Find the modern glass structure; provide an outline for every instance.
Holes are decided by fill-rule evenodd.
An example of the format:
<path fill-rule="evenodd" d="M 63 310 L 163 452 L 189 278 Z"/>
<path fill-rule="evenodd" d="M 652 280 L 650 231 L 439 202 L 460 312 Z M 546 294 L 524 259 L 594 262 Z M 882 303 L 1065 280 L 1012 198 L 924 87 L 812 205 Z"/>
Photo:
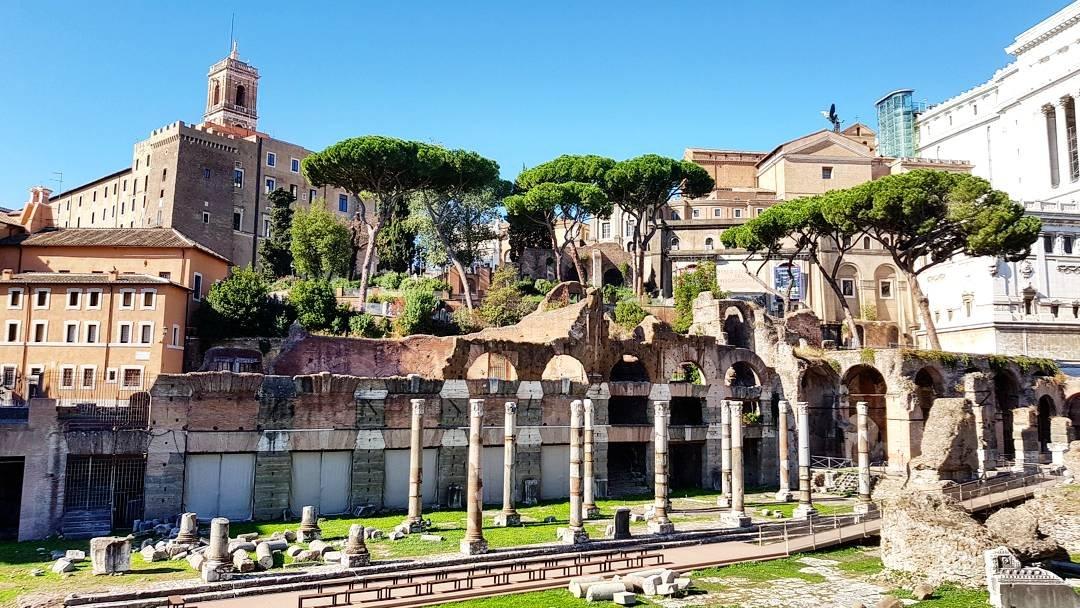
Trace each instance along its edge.
<path fill-rule="evenodd" d="M 875 103 L 878 118 L 877 151 L 880 156 L 901 157 L 913 157 L 917 148 L 917 131 L 914 126 L 916 114 L 925 110 L 925 105 L 913 100 L 914 89 L 900 89 L 886 95 Z"/>

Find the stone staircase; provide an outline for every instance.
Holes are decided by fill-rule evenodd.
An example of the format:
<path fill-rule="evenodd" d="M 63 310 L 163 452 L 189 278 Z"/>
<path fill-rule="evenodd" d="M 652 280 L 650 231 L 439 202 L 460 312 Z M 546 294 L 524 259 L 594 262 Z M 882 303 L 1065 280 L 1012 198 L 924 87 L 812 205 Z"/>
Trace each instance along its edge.
<path fill-rule="evenodd" d="M 110 535 L 112 528 L 112 513 L 110 508 L 98 509 L 74 510 L 65 512 L 61 527 L 61 532 L 66 539 L 79 539 Z"/>

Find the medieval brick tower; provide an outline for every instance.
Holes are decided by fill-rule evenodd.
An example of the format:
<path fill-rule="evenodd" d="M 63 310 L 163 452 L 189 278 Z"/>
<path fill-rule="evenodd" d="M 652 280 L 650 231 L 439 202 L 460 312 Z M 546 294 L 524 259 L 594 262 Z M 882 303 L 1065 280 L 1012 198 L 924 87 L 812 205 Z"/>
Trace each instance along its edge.
<path fill-rule="evenodd" d="M 257 129 L 257 99 L 259 74 L 256 68 L 239 59 L 237 47 L 235 41 L 229 56 L 213 65 L 208 73 L 208 92 L 204 122 L 237 127 L 253 131 Z"/>

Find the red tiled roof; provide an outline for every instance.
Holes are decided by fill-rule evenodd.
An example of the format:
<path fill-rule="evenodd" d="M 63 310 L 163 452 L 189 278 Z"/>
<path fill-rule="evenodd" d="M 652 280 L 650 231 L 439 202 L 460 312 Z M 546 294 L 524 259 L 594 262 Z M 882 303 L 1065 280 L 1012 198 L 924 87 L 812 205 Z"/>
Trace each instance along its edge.
<path fill-rule="evenodd" d="M 39 232 L 28 236 L 12 237 L 2 242 L 10 244 L 16 242 L 25 246 L 86 247 L 137 247 L 160 248 L 195 248 L 228 262 L 228 258 L 186 236 L 174 228 L 64 228 Z"/>

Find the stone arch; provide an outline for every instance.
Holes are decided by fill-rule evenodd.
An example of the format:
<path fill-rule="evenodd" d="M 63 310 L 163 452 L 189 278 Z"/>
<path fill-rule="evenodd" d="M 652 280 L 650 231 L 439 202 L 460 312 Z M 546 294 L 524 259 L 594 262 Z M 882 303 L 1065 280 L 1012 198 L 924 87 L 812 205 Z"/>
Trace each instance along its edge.
<path fill-rule="evenodd" d="M 699 385 L 706 385 L 704 371 L 695 363 L 691 361 L 684 361 L 677 366 L 670 378 L 670 383 L 685 383 Z"/>
<path fill-rule="evenodd" d="M 235 99 L 235 105 L 236 105 L 242 108 L 246 108 L 246 104 L 247 96 L 246 88 L 243 84 L 236 86 Z"/>
<path fill-rule="evenodd" d="M 823 363 L 805 369 L 800 377 L 797 401 L 808 403 L 810 447 L 812 456 L 824 456 L 838 458 L 846 458 L 845 447 L 846 413 L 843 417 L 844 425 L 838 417 L 838 410 L 840 391 L 840 379 L 835 370 Z"/>
<path fill-rule="evenodd" d="M 542 373 L 542 380 L 561 380 L 566 377 L 573 382 L 588 383 L 588 377 L 584 365 L 577 359 L 569 355 L 559 354 L 552 357 L 546 365 Z"/>
<path fill-rule="evenodd" d="M 480 354 L 471 362 L 466 371 L 466 379 L 472 380 L 479 379 L 496 379 L 508 381 L 514 381 L 518 378 L 516 368 L 510 359 L 505 354 L 484 352 Z"/>
<path fill-rule="evenodd" d="M 221 102 L 221 84 L 219 80 L 215 80 L 213 84 L 212 93 L 212 105 L 215 106 L 219 105 Z"/>
<path fill-rule="evenodd" d="M 727 340 L 727 344 L 733 346 L 741 348 L 751 348 L 752 325 L 751 327 L 739 306 L 729 305 L 724 312 L 724 322 L 723 327 Z"/>
<path fill-rule="evenodd" d="M 857 456 L 857 437 L 854 431 L 857 429 L 856 410 L 856 403 L 863 400 L 868 404 L 870 457 L 873 462 L 884 461 L 888 455 L 886 395 L 888 388 L 883 375 L 877 368 L 868 364 L 857 364 L 848 369 L 843 376 L 842 385 L 846 391 L 847 403 L 841 414 L 847 417 L 847 421 L 853 431 L 845 437 L 845 453 L 852 457 Z"/>
<path fill-rule="evenodd" d="M 605 270 L 602 276 L 602 285 L 611 285 L 616 287 L 620 287 L 624 285 L 624 278 L 622 272 L 617 268 L 612 267 Z"/>
<path fill-rule="evenodd" d="M 624 353 L 612 368 L 609 374 L 609 380 L 612 382 L 651 382 L 647 369 L 638 357 Z"/>
<path fill-rule="evenodd" d="M 1015 458 L 1015 448 L 1013 428 L 1013 410 L 1019 407 L 1020 401 L 1019 379 L 1012 370 L 1003 369 L 996 372 L 994 376 L 994 394 L 996 407 L 995 426 L 995 434 L 1001 455 L 1007 459 Z"/>
<path fill-rule="evenodd" d="M 1077 393 L 1070 396 L 1065 403 L 1063 415 L 1067 417 L 1071 420 L 1074 432 L 1080 433 L 1080 393 Z"/>
<path fill-rule="evenodd" d="M 913 375 L 915 404 L 919 410 L 921 420 L 926 420 L 935 399 L 945 395 L 943 375 L 940 369 L 932 365 L 928 365 L 919 370 Z"/>
<path fill-rule="evenodd" d="M 762 385 L 762 377 L 754 367 L 746 361 L 736 361 L 729 367 L 725 376 L 725 385 L 736 387 L 753 387 Z"/>

